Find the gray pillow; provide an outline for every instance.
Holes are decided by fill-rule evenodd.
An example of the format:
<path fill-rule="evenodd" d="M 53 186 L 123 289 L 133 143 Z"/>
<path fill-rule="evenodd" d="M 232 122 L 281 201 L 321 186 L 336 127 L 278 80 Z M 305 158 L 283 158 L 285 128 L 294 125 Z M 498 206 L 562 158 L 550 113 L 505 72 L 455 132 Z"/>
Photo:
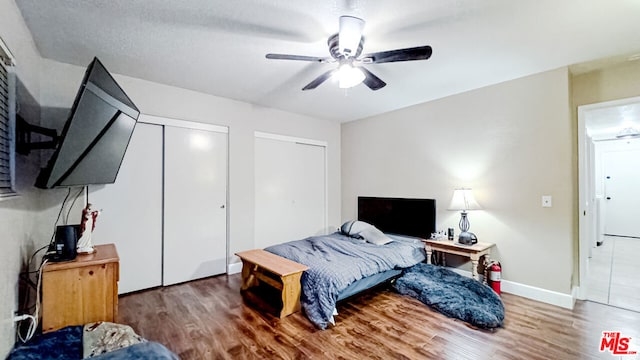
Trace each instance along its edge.
<path fill-rule="evenodd" d="M 345 235 L 356 238 L 363 238 L 359 234 L 363 229 L 373 226 L 365 222 L 352 220 L 344 223 L 340 228 L 340 232 Z"/>
<path fill-rule="evenodd" d="M 388 237 L 381 231 L 373 226 L 365 229 L 358 234 L 363 237 L 367 242 L 378 245 L 384 245 L 393 241 L 393 240 Z"/>
<path fill-rule="evenodd" d="M 378 229 L 372 225 L 362 221 L 355 221 L 351 220 L 353 221 L 348 221 L 343 224 L 340 229 L 340 232 L 344 234 L 354 238 L 363 239 L 370 243 L 378 245 L 383 245 L 393 241 L 382 232 Z"/>

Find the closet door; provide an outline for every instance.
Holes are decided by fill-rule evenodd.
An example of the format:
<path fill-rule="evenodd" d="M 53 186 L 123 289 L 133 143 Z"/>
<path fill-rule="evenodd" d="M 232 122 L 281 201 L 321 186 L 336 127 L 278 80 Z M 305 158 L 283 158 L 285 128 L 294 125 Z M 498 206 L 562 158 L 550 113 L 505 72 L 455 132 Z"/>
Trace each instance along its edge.
<path fill-rule="evenodd" d="M 218 274 L 226 273 L 226 225 L 227 211 L 226 206 L 227 168 L 227 134 L 217 132 L 165 126 L 165 167 L 163 285 L 168 285 Z"/>
<path fill-rule="evenodd" d="M 125 293 L 162 285 L 162 178 L 163 174 L 162 159 L 162 126 L 146 124 L 138 122 L 132 136 L 115 183 L 108 185 L 89 185 L 88 201 L 93 204 L 95 209 L 102 209 L 91 238 L 94 244 L 115 243 L 120 259 L 120 270 L 119 293 Z"/>
<path fill-rule="evenodd" d="M 255 248 L 261 248 L 288 241 L 301 239 L 309 236 L 323 234 L 326 227 L 326 201 L 325 146 L 305 143 L 284 137 L 265 137 L 257 134 L 255 141 Z"/>

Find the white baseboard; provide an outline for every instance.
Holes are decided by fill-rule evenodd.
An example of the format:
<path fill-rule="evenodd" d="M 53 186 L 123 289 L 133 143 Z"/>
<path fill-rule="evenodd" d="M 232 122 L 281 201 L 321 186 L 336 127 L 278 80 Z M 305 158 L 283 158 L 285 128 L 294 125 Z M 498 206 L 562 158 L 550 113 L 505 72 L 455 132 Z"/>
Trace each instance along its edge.
<path fill-rule="evenodd" d="M 572 294 L 566 294 L 548 290 L 527 285 L 505 280 L 501 280 L 501 291 L 507 293 L 538 301 L 549 304 L 569 309 L 573 309 L 575 302 L 577 290 L 576 286 L 572 290 Z M 459 274 L 467 277 L 471 277 L 471 272 L 455 268 L 447 268 Z M 483 276 L 481 274 L 480 279 L 482 280 Z"/>
<path fill-rule="evenodd" d="M 237 263 L 228 264 L 227 269 L 227 274 L 230 275 L 236 274 L 241 272 L 242 268 L 242 264 L 241 262 L 237 262 Z"/>
<path fill-rule="evenodd" d="M 575 298 L 570 294 L 566 294 L 535 287 L 514 282 L 502 280 L 502 289 L 504 292 L 516 295 L 538 301 L 569 309 L 573 309 L 575 301 Z"/>

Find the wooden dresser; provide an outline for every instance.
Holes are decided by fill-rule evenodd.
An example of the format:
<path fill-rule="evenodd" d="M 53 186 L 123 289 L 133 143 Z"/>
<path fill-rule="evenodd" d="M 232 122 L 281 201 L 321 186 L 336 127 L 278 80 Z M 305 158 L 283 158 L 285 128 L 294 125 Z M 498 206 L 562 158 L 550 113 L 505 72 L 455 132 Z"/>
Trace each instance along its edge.
<path fill-rule="evenodd" d="M 102 321 L 114 322 L 117 320 L 118 300 L 119 258 L 114 244 L 94 245 L 95 253 L 87 255 L 78 255 L 75 260 L 56 263 L 47 263 L 42 270 L 42 326 L 43 332 L 53 331 L 71 325 L 82 325 L 89 322 Z"/>

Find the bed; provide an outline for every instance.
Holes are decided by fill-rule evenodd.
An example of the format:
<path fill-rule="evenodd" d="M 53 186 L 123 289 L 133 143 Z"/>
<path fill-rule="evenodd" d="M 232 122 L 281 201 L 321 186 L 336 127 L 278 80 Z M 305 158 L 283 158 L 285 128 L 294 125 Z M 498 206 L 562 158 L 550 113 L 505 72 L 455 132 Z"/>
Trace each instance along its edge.
<path fill-rule="evenodd" d="M 336 312 L 336 302 L 347 298 L 394 278 L 400 275 L 402 269 L 415 265 L 425 259 L 424 246 L 420 238 L 428 238 L 435 229 L 435 199 L 414 199 L 367 197 L 358 197 L 358 222 L 347 222 L 335 233 L 322 236 L 316 236 L 267 247 L 267 251 L 310 267 L 302 276 L 301 281 L 302 292 L 300 302 L 307 316 L 318 328 L 323 329 L 334 323 L 333 317 Z M 362 224 L 370 224 L 373 230 Z"/>

